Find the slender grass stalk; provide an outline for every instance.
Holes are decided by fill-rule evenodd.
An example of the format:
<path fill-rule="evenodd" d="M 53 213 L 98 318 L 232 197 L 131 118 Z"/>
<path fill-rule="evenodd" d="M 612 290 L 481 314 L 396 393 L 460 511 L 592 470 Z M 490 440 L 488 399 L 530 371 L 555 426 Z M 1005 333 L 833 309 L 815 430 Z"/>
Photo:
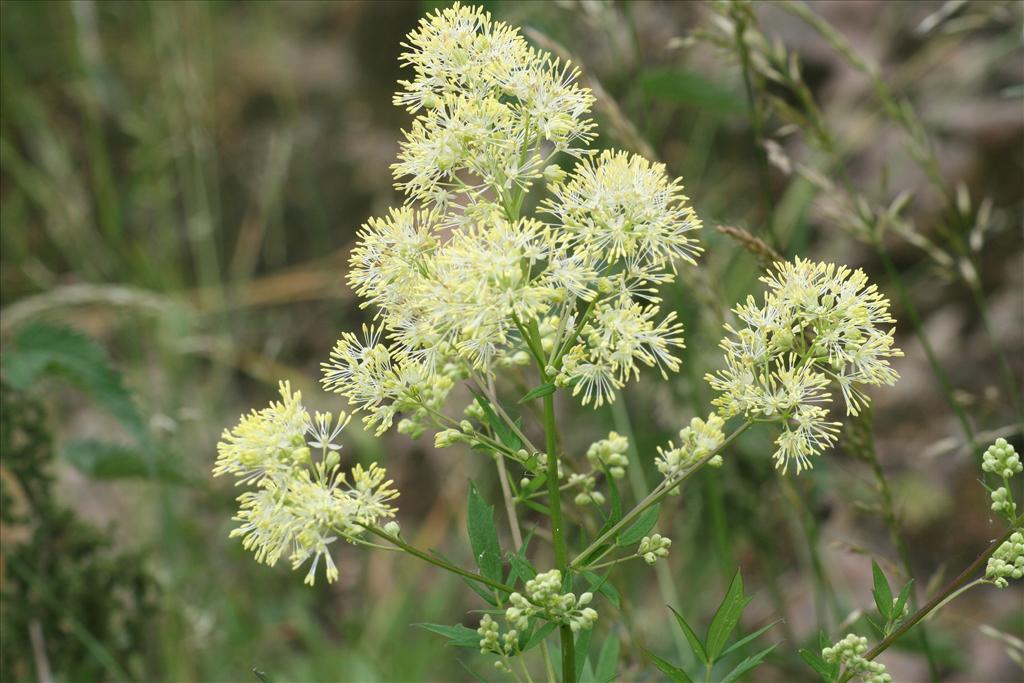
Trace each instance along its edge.
<path fill-rule="evenodd" d="M 513 538 L 514 549 L 518 552 L 522 546 L 522 536 L 514 501 L 510 487 L 507 472 L 504 461 L 504 457 L 498 455 L 495 459 L 498 471 L 499 479 L 511 533 Z"/>
<path fill-rule="evenodd" d="M 885 114 L 904 129 L 909 139 L 908 146 L 911 155 L 950 207 L 957 207 L 956 193 L 944 176 L 934 148 L 923 124 L 910 104 L 905 101 L 901 102 L 883 79 L 877 66 L 861 58 L 845 38 L 827 21 L 811 10 L 805 3 L 790 0 L 781 4 L 782 8 L 800 18 L 813 28 L 857 70 L 867 76 L 872 89 Z M 1019 421 L 1024 421 L 1017 383 L 1003 347 L 996 337 L 988 315 L 989 305 L 976 277 L 977 267 L 963 236 L 964 226 L 960 225 L 958 230 L 942 230 L 951 247 L 971 266 L 970 276 L 962 268 L 956 271 L 974 299 L 982 318 L 982 322 L 998 360 L 1008 396 Z M 954 211 L 960 224 L 960 212 Z"/>
<path fill-rule="evenodd" d="M 963 407 L 955 396 L 951 382 L 939 360 L 923 328 L 921 317 L 908 292 L 886 248 L 880 239 L 876 239 L 873 244 L 896 291 L 901 303 L 910 318 L 915 334 L 920 342 L 933 372 L 939 381 L 946 401 L 954 412 L 960 424 L 967 443 L 973 446 L 976 441 L 973 429 Z"/>
<path fill-rule="evenodd" d="M 751 56 L 744 37 L 747 26 L 748 13 L 752 11 L 748 7 L 734 4 L 730 6 L 730 16 L 735 23 L 735 48 L 740 58 L 741 70 L 750 110 L 751 122 L 755 151 L 758 161 L 760 180 L 763 191 L 758 193 L 764 202 L 765 231 L 772 246 L 778 249 L 782 246 L 775 230 L 774 212 L 770 189 L 770 173 L 767 156 L 763 144 L 764 117 L 760 102 L 753 88 L 751 73 L 752 69 Z"/>

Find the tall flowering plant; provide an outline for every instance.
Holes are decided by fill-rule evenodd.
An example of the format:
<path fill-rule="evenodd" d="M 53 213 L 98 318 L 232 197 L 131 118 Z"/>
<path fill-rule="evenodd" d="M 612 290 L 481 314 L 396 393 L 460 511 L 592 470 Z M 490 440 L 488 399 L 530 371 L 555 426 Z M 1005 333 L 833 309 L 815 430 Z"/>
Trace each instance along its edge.
<path fill-rule="evenodd" d="M 828 417 L 835 393 L 853 416 L 870 403 L 865 388 L 897 381 L 890 304 L 859 270 L 802 260 L 779 262 L 762 278 L 768 291 L 737 306 L 722 343 L 723 365 L 706 379 L 717 395 L 707 417 L 694 419 L 653 456 L 663 478 L 648 496 L 623 513 L 617 499 L 607 512 L 604 489 L 630 467 L 627 438 L 613 432 L 576 458 L 560 440 L 554 400 L 559 393 L 595 408 L 615 401 L 617 391 L 652 367 L 664 378 L 680 369 L 683 328 L 658 294 L 680 269 L 697 265 L 701 223 L 677 179 L 663 165 L 622 151 L 592 151 L 597 127 L 588 116 L 595 97 L 577 83 L 578 69 L 528 45 L 519 32 L 479 8 L 456 5 L 427 16 L 409 36 L 401 62 L 412 70 L 393 99 L 415 116 L 392 169 L 406 203 L 362 226 L 347 280 L 374 318 L 360 333 L 344 332 L 322 366 L 322 387 L 341 396 L 378 436 L 394 428 L 417 439 L 431 432 L 437 448 L 485 452 L 497 469 L 514 550 L 503 557 L 490 506 L 470 487 L 468 530 L 478 569 L 468 570 L 406 543 L 394 518 L 396 493 L 381 466 L 343 468 L 339 440 L 349 416 L 307 412 L 298 393 L 282 382 L 281 401 L 248 416 L 222 437 L 214 474 L 232 474 L 251 489 L 240 496 L 236 534 L 259 561 L 272 565 L 284 556 L 313 583 L 321 563 L 330 582 L 339 576 L 329 550 L 334 541 L 398 549 L 468 579 L 488 606 L 476 632 L 460 627 L 436 627 L 437 632 L 494 656 L 497 669 L 530 677 L 522 656 L 536 646 L 548 657 L 547 639 L 558 638 L 563 681 L 577 681 L 575 648 L 600 617 L 592 595 L 615 577 L 595 572 L 635 558 L 653 564 L 670 553 L 671 539 L 653 532 L 659 503 L 704 465 L 719 466 L 729 442 L 755 422 L 778 426 L 773 458 L 782 472 L 805 469 L 833 445 L 840 425 Z M 540 401 L 541 424 L 525 424 L 507 397 L 512 378 L 529 378 L 533 387 L 517 404 Z M 523 538 L 517 516 L 523 509 L 540 510 L 549 522 L 539 536 L 551 553 Z M 563 513 L 568 504 L 585 514 L 599 511 L 605 525 L 570 527 Z"/>

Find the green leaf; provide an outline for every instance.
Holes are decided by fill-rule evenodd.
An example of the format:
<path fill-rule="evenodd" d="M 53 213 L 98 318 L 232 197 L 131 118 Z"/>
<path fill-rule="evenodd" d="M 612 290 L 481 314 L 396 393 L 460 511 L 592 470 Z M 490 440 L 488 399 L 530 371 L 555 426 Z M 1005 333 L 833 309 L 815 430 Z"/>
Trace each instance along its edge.
<path fill-rule="evenodd" d="M 608 531 L 622 518 L 621 497 L 615 480 L 607 472 L 605 477 L 608 488 L 611 506 L 609 515 L 599 532 L 598 536 Z"/>
<path fill-rule="evenodd" d="M 823 678 L 826 682 L 831 683 L 835 680 L 835 672 L 832 665 L 828 663 L 816 652 L 806 648 L 802 648 L 799 652 L 802 659 Z"/>
<path fill-rule="evenodd" d="M 768 624 L 749 635 L 737 641 L 721 653 L 721 657 L 724 657 L 737 650 L 758 637 L 783 620 L 778 618 L 777 620 Z"/>
<path fill-rule="evenodd" d="M 677 667 L 665 660 L 659 657 L 653 653 L 645 649 L 644 651 L 652 660 L 655 665 L 662 673 L 666 674 L 673 683 L 693 683 L 692 679 L 687 675 L 685 671 Z"/>
<path fill-rule="evenodd" d="M 765 657 L 777 647 L 778 642 L 743 660 L 728 674 L 722 679 L 721 683 L 732 683 L 740 679 L 741 676 L 760 665 Z"/>
<path fill-rule="evenodd" d="M 550 517 L 550 508 L 543 504 L 530 499 L 523 499 L 522 503 L 528 507 L 546 517 Z"/>
<path fill-rule="evenodd" d="M 488 422 L 501 443 L 513 451 L 517 451 L 522 448 L 522 444 L 509 425 L 500 418 L 494 410 L 490 401 L 481 394 L 471 389 L 478 403 L 483 411 Z"/>
<path fill-rule="evenodd" d="M 890 586 L 883 572 L 877 563 L 872 559 L 873 584 L 874 582 L 873 596 L 875 601 L 876 607 L 883 618 L 889 621 L 893 606 L 893 598 Z"/>
<path fill-rule="evenodd" d="M 88 337 L 71 328 L 40 323 L 27 326 L 14 339 L 13 350 L 2 354 L 3 374 L 15 388 L 25 389 L 42 375 L 61 376 L 105 408 L 141 443 L 148 443 L 149 435 L 145 422 L 130 393 L 123 384 L 122 377 L 109 363 L 103 348 Z"/>
<path fill-rule="evenodd" d="M 877 633 L 878 637 L 885 637 L 886 633 L 884 628 L 884 624 L 880 624 L 870 617 L 871 616 L 864 615 L 864 618 L 874 631 Z"/>
<path fill-rule="evenodd" d="M 528 402 L 551 394 L 556 391 L 556 386 L 552 383 L 546 383 L 535 388 L 522 397 L 518 402 L 520 405 Z"/>
<path fill-rule="evenodd" d="M 415 623 L 413 625 L 443 636 L 449 640 L 448 645 L 456 647 L 479 648 L 480 636 L 476 631 L 460 624 L 452 626 L 430 623 Z"/>
<path fill-rule="evenodd" d="M 460 659 L 457 659 L 458 662 L 462 667 L 465 670 L 477 680 L 481 683 L 487 683 L 486 679 L 476 672 L 469 667 L 469 665 Z"/>
<path fill-rule="evenodd" d="M 617 539 L 618 546 L 627 546 L 637 543 L 651 531 L 657 522 L 660 511 L 660 504 L 655 504 L 641 513 L 635 521 L 620 533 Z"/>
<path fill-rule="evenodd" d="M 704 645 L 699 638 L 680 613 L 670 606 L 668 607 L 673 613 L 680 628 L 686 637 L 694 653 L 702 663 L 706 665 L 709 661 L 707 653 Z"/>
<path fill-rule="evenodd" d="M 522 649 L 523 652 L 527 651 L 539 645 L 550 633 L 554 631 L 557 625 L 551 622 L 545 624 L 533 634 Z"/>
<path fill-rule="evenodd" d="M 586 663 L 588 663 L 587 657 L 588 655 L 590 642 L 594 629 L 590 628 L 582 631 L 578 634 L 575 640 L 575 660 L 576 682 L 580 681 L 580 678 Z"/>
<path fill-rule="evenodd" d="M 911 579 L 902 588 L 897 598 L 892 611 L 892 620 L 902 620 L 904 610 L 909 599 L 911 592 L 913 583 L 913 579 Z"/>
<path fill-rule="evenodd" d="M 601 649 L 595 669 L 595 680 L 599 683 L 607 683 L 615 678 L 618 663 L 619 651 L 619 639 L 616 633 L 612 632 L 605 639 Z"/>
<path fill-rule="evenodd" d="M 678 68 L 666 68 L 647 71 L 640 76 L 638 83 L 643 92 L 658 99 L 691 105 L 697 108 L 722 113 L 738 113 L 745 110 L 744 102 L 733 91 L 707 79 L 695 72 Z"/>
<path fill-rule="evenodd" d="M 586 571 L 581 573 L 587 580 L 589 584 L 589 590 L 592 592 L 597 592 L 603 595 L 616 607 L 620 607 L 620 595 L 617 590 L 608 580 L 610 575 L 602 577 L 596 573 L 591 571 Z"/>
<path fill-rule="evenodd" d="M 744 597 L 742 578 L 738 569 L 724 598 L 712 620 L 705 643 L 709 661 L 715 661 L 722 650 L 730 635 L 738 623 L 749 600 Z"/>
<path fill-rule="evenodd" d="M 471 544 L 476 562 L 483 576 L 496 581 L 502 581 L 502 570 L 501 551 L 493 517 L 493 506 L 488 505 L 471 482 L 469 490 L 467 516 L 467 526 Z"/>
<path fill-rule="evenodd" d="M 465 577 L 460 577 L 466 584 L 470 588 L 487 603 L 495 607 L 499 606 L 493 589 L 486 587 L 478 582 Z"/>
<path fill-rule="evenodd" d="M 171 483 L 184 483 L 184 478 L 176 462 L 164 457 L 142 452 L 138 447 L 116 443 L 96 440 L 82 440 L 68 443 L 62 450 L 62 456 L 82 472 L 94 478 L 102 479 L 155 477 Z"/>

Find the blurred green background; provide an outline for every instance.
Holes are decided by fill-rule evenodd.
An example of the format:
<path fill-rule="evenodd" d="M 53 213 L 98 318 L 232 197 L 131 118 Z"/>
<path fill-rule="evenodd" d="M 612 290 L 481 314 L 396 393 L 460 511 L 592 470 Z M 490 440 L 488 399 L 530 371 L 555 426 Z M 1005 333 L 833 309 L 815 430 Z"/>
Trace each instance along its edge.
<path fill-rule="evenodd" d="M 480 603 L 460 580 L 402 558 L 338 547 L 339 583 L 308 588 L 288 568 L 259 566 L 228 535 L 236 490 L 209 475 L 220 430 L 273 396 L 277 379 L 289 379 L 317 409 L 344 407 L 317 389 L 318 367 L 340 332 L 366 319 L 344 282 L 348 252 L 360 223 L 400 202 L 388 170 L 409 115 L 391 104 L 403 37 L 435 2 L 82 2 L 0 3 L 0 333 L 3 343 L 3 680 L 260 680 L 347 681 L 473 680 L 467 670 L 494 671 L 475 651 L 449 649 L 414 622 L 475 623 Z M 657 576 L 646 566 L 623 568 L 616 579 L 629 609 L 607 615 L 633 625 L 620 663 L 621 680 L 655 680 L 640 647 L 677 659 L 688 656 L 671 635 L 668 600 L 704 625 L 738 565 L 754 598 L 745 629 L 785 617 L 770 635 L 784 643 L 756 677 L 770 682 L 811 679 L 795 651 L 870 603 L 870 554 L 899 577 L 901 548 L 888 532 L 874 462 L 884 468 L 919 591 L 960 571 L 995 534 L 979 479 L 976 447 L 1000 434 L 1021 446 L 1019 398 L 1024 341 L 1024 123 L 1020 2 L 828 2 L 809 5 L 880 75 L 876 83 L 821 30 L 777 4 L 563 2 L 485 4 L 544 48 L 571 54 L 598 95 L 599 146 L 633 149 L 661 159 L 683 182 L 705 224 L 703 264 L 664 293 L 688 328 L 683 371 L 666 384 L 646 375 L 613 409 L 590 411 L 563 402 L 567 443 L 579 450 L 611 429 L 633 430 L 640 463 L 625 490 L 640 493 L 653 476 L 653 450 L 709 405 L 702 373 L 715 367 L 721 324 L 733 302 L 758 288 L 759 260 L 717 225 L 742 228 L 781 251 L 863 267 L 895 303 L 903 380 L 875 393 L 873 462 L 860 447 L 869 423 L 799 479 L 777 477 L 768 461 L 768 431 L 746 434 L 724 469 L 702 475 L 663 511 L 659 530 L 675 539 L 670 560 Z M 402 491 L 399 519 L 407 538 L 469 563 L 463 520 L 468 479 L 497 496 L 488 461 L 392 433 L 375 440 L 353 424 L 347 432 L 347 458 L 384 463 Z M 1004 681 L 1020 675 L 997 632 L 1024 637 L 1024 595 L 979 588 L 931 623 L 943 681 Z M 897 681 L 927 680 L 927 668 L 911 642 L 885 656 Z M 911 120 L 890 104 L 905 102 L 916 112 Z M 886 235 L 871 232 L 888 215 Z"/>

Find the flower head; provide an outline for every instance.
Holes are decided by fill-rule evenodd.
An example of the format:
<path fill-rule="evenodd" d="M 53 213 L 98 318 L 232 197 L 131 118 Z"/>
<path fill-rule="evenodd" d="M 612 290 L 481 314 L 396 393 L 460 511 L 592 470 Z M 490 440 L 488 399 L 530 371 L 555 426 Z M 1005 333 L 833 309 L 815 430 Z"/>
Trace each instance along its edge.
<path fill-rule="evenodd" d="M 793 263 L 777 263 L 774 270 L 762 278 L 769 288 L 760 304 L 752 296 L 733 310 L 740 325 L 726 325 L 727 336 L 721 342 L 726 368 L 705 377 L 719 395 L 713 402 L 723 417 L 738 415 L 754 420 L 775 420 L 782 426 L 773 458 L 784 473 L 793 461 L 798 473 L 811 466 L 811 458 L 830 448 L 837 438 L 838 424 L 828 420 L 827 405 L 832 401 L 832 387 L 839 387 L 848 414 L 856 415 L 869 401 L 863 387 L 894 383 L 898 376 L 888 361 L 903 354 L 894 346 L 889 303 L 866 278 L 862 271 L 797 258 Z"/>
<path fill-rule="evenodd" d="M 282 403 L 272 402 L 269 407 L 244 417 L 233 430 L 226 430 L 218 447 L 219 457 L 214 469 L 215 476 L 228 473 L 239 477 L 239 483 L 249 483 L 257 487 L 238 496 L 239 509 L 234 519 L 240 525 L 231 532 L 231 537 L 241 537 L 244 548 L 253 552 L 257 560 L 272 566 L 283 556 L 287 556 L 295 570 L 312 559 L 305 583 L 312 584 L 322 557 L 329 582 L 337 579 L 338 572 L 327 547 L 340 537 L 354 542 L 364 531 L 364 527 L 394 516 L 396 509 L 389 503 L 398 495 L 383 469 L 373 463 L 368 469 L 356 464 L 349 476 L 339 470 L 337 438 L 349 420 L 347 414 L 316 413 L 312 419 L 302 403 L 299 391 L 292 393 L 287 381 L 280 384 Z"/>

